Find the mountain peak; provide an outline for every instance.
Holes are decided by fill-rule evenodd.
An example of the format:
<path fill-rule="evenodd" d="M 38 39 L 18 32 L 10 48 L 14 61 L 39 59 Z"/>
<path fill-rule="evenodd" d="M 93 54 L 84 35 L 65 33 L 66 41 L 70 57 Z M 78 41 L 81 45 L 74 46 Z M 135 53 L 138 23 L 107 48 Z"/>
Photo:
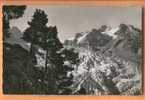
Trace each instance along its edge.
<path fill-rule="evenodd" d="M 117 35 L 115 34 L 119 29 L 119 27 L 115 27 L 113 28 L 109 27 L 108 29 L 102 32 L 102 34 L 106 34 L 110 36 L 115 39 L 116 37 L 117 39 Z"/>

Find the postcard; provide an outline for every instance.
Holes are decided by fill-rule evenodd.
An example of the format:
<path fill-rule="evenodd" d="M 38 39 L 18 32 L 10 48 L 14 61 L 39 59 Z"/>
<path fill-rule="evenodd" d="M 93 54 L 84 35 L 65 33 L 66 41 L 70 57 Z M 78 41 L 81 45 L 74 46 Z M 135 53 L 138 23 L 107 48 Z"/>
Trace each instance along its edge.
<path fill-rule="evenodd" d="M 10 95 L 8 94 L 23 95 L 25 94 L 30 95 L 67 95 L 85 95 L 98 96 L 117 95 L 136 96 L 143 95 L 143 31 L 143 6 L 98 6 L 66 5 L 26 5 L 28 4 L 20 5 L 5 5 L 2 6 L 3 21 L 2 25 L 3 35 L 3 78 L 2 88 L 3 90 L 3 94 Z"/>

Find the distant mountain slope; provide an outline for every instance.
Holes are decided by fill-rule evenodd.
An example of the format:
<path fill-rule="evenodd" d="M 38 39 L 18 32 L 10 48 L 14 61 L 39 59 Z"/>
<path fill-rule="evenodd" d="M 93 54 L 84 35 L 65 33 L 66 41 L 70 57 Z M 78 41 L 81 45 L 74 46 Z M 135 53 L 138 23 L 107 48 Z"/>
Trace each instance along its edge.
<path fill-rule="evenodd" d="M 139 63 L 141 55 L 142 48 L 141 50 L 142 44 L 142 34 L 141 30 L 138 29 L 131 25 L 121 24 L 119 26 L 112 28 L 108 26 L 104 25 L 102 26 L 98 29 L 93 29 L 89 32 L 85 33 L 79 33 L 79 35 L 77 34 L 78 36 L 73 38 L 70 40 L 66 40 L 64 44 L 64 45 L 68 45 L 74 47 L 80 47 L 89 48 L 95 51 L 99 50 L 100 51 L 104 52 L 105 54 L 109 54 L 111 53 L 117 56 L 123 57 L 124 58 L 128 60 L 128 59 L 133 60 Z"/>
<path fill-rule="evenodd" d="M 67 43 L 72 44 L 74 45 L 72 46 L 77 46 L 81 47 L 88 48 L 88 46 L 93 49 L 96 50 L 106 45 L 106 43 L 108 43 L 111 39 L 112 41 L 112 37 L 106 34 L 102 34 L 101 32 L 102 31 L 97 29 L 93 29 L 89 32 L 85 33 L 79 33 L 80 35 L 76 38 L 75 39 L 70 41 L 71 40 L 66 40 L 64 43 L 64 45 L 67 45 Z"/>
<path fill-rule="evenodd" d="M 23 34 L 22 33 L 17 27 L 13 27 L 9 30 L 10 32 L 10 37 L 5 40 L 4 42 L 14 45 L 12 44 L 19 44 L 21 46 L 25 49 L 29 51 L 30 47 L 29 43 L 25 41 L 22 39 L 21 38 Z"/>
<path fill-rule="evenodd" d="M 134 27 L 130 25 L 120 24 L 119 28 L 120 29 L 113 34 L 117 35 L 118 36 L 114 39 L 109 42 L 111 43 L 108 43 L 104 50 L 105 53 L 114 53 L 112 54 L 125 58 L 123 59 L 132 60 L 136 62 L 140 62 L 141 58 L 140 58 L 141 56 L 140 51 L 142 48 L 141 44 L 142 38 L 142 34 L 140 30 L 138 28 L 138 30 L 134 28 Z"/>

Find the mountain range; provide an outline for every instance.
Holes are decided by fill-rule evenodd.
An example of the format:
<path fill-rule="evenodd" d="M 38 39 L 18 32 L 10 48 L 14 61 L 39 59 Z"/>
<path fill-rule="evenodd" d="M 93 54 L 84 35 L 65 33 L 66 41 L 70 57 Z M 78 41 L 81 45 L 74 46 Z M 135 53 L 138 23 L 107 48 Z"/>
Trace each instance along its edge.
<path fill-rule="evenodd" d="M 141 57 L 142 51 L 142 33 L 140 29 L 138 29 L 131 25 L 121 24 L 119 26 L 115 27 L 112 28 L 112 27 L 104 25 L 102 26 L 98 29 L 93 29 L 89 32 L 85 33 L 77 33 L 75 37 L 67 40 L 64 43 L 65 46 L 79 47 L 88 49 L 88 48 L 94 51 L 100 51 L 107 55 L 111 54 L 111 55 L 123 57 L 121 58 L 128 60 L 132 60 L 136 62 L 139 62 L 139 58 Z"/>
<path fill-rule="evenodd" d="M 78 51 L 80 55 L 80 63 L 74 71 L 74 82 L 73 87 L 75 90 L 73 91 L 77 91 L 82 88 L 86 90 L 87 94 L 98 95 L 116 95 L 114 94 L 121 95 L 134 95 L 141 94 L 142 88 L 142 77 L 142 44 L 142 32 L 138 29 L 131 25 L 121 24 L 117 27 L 113 28 L 103 25 L 100 29 L 94 29 L 89 32 L 85 33 L 77 33 L 75 37 L 65 41 L 64 44 L 67 47 L 73 47 L 78 50 Z"/>

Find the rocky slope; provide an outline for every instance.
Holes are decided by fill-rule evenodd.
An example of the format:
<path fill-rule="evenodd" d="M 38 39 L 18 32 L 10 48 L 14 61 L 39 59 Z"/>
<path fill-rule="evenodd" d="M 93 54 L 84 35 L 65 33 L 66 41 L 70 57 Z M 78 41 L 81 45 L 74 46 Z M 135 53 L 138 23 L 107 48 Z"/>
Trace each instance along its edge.
<path fill-rule="evenodd" d="M 74 94 L 80 94 L 80 91 L 83 90 L 83 94 L 100 95 L 104 95 L 106 94 L 111 95 L 115 94 L 128 95 L 135 95 L 142 94 L 142 62 L 142 32 L 138 29 L 131 25 L 121 24 L 118 26 L 113 28 L 106 26 L 105 25 L 98 29 L 94 29 L 91 31 L 87 33 L 79 34 L 79 37 L 75 38 L 73 39 L 75 40 L 69 40 L 69 44 L 72 44 L 71 46 L 76 48 L 78 51 L 80 55 L 80 59 L 81 61 L 79 65 L 75 67 L 75 70 L 73 71 L 74 77 L 74 83 L 73 88 L 75 88 L 74 90 Z M 66 41 L 65 44 L 67 48 L 67 46 Z"/>
<path fill-rule="evenodd" d="M 142 85 L 141 76 L 142 76 L 138 69 L 139 66 L 138 63 L 127 61 L 123 59 L 117 57 L 113 58 L 115 57 L 106 56 L 100 52 L 86 51 L 86 53 L 85 53 L 80 56 L 81 62 L 76 68 L 73 72 L 74 78 L 74 85 L 73 83 L 74 94 L 78 92 L 81 88 L 85 89 L 86 93 L 86 94 L 91 95 L 136 95 L 141 94 L 142 90 Z"/>
<path fill-rule="evenodd" d="M 131 25 L 121 24 L 119 26 L 111 28 L 111 27 L 103 25 L 98 29 L 93 29 L 89 32 L 85 33 L 77 33 L 75 37 L 70 40 L 66 40 L 63 45 L 75 47 L 88 49 L 88 48 L 93 50 L 94 51 L 101 51 L 107 55 L 113 53 L 113 55 L 122 57 L 127 60 L 132 60 L 138 62 L 140 62 L 141 57 L 142 53 L 142 34 L 141 30 L 138 29 Z"/>

